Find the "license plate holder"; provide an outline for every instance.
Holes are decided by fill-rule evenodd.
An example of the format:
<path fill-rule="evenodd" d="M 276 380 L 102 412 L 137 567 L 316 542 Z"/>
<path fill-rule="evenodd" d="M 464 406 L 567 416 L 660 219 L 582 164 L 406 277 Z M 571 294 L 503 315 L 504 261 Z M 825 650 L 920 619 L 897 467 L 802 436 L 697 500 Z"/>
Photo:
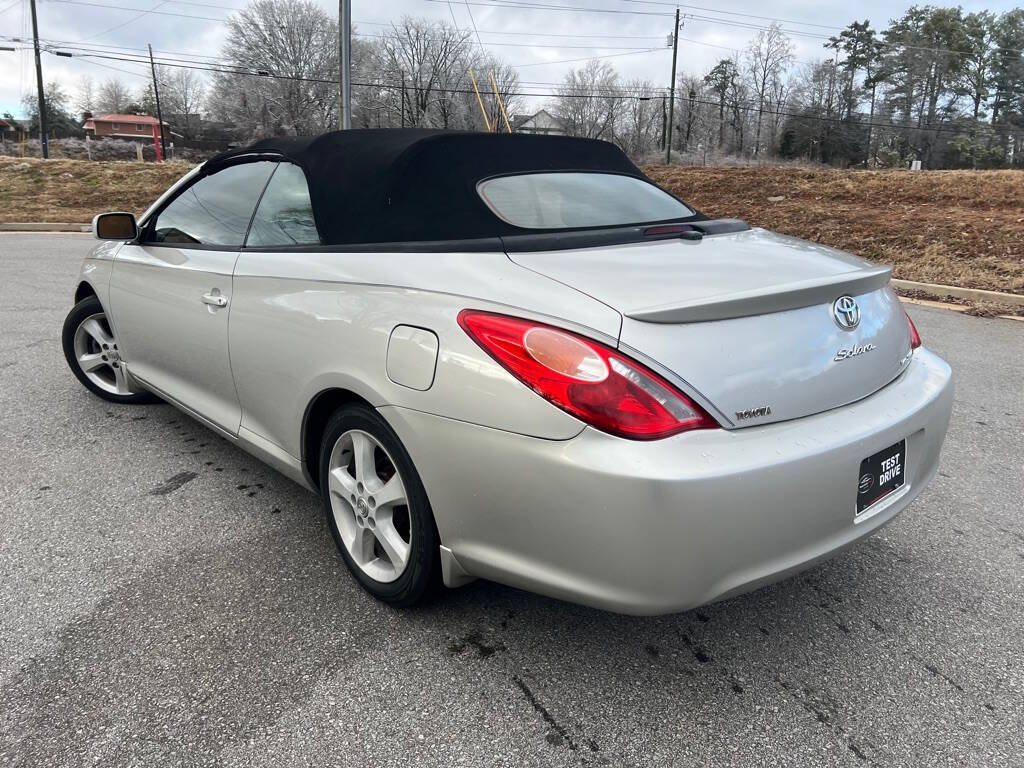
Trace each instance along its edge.
<path fill-rule="evenodd" d="M 904 485 L 906 466 L 906 438 L 862 460 L 858 476 L 858 490 L 856 504 L 856 515 L 859 515 Z"/>

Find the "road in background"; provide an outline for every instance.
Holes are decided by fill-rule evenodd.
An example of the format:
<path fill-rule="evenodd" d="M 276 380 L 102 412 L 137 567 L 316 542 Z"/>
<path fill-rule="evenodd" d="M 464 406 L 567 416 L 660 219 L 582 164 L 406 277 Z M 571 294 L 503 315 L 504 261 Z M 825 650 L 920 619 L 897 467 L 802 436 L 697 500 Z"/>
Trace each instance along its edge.
<path fill-rule="evenodd" d="M 479 581 L 424 608 L 400 613 L 373 601 L 348 576 L 327 530 L 318 499 L 167 405 L 118 408 L 88 394 L 65 367 L 58 338 L 81 257 L 93 242 L 77 235 L 0 235 L 0 649 L 0 765 L 452 766 L 957 765 L 1021 766 L 1024 743 L 1024 324 L 910 306 L 925 343 L 953 364 L 958 380 L 956 406 L 938 477 L 911 508 L 876 536 L 824 565 L 760 591 L 684 614 L 657 618 L 620 617 Z"/>

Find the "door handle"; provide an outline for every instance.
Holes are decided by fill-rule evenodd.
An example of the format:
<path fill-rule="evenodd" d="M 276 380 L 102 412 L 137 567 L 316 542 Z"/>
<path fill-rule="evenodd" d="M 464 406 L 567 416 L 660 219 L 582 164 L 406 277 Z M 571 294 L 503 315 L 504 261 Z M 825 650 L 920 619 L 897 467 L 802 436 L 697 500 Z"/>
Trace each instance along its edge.
<path fill-rule="evenodd" d="M 228 298 L 218 292 L 214 293 L 212 292 L 203 295 L 201 298 L 202 302 L 209 305 L 222 308 L 227 306 L 228 302 Z"/>

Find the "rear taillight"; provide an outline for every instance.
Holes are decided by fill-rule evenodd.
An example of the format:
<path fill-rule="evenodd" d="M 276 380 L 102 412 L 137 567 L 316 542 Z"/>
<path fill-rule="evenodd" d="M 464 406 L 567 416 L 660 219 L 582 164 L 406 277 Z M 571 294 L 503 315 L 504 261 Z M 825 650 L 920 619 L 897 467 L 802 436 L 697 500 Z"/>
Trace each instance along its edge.
<path fill-rule="evenodd" d="M 717 423 L 704 411 L 666 381 L 636 362 L 597 342 L 558 328 L 514 317 L 464 309 L 457 319 L 467 334 L 508 371 L 549 401 L 593 427 L 618 436 L 640 440 L 658 439 L 687 430 L 718 427 Z"/>
<path fill-rule="evenodd" d="M 922 346 L 922 340 L 909 314 L 905 313 L 907 318 L 911 339 L 911 349 L 915 349 Z"/>

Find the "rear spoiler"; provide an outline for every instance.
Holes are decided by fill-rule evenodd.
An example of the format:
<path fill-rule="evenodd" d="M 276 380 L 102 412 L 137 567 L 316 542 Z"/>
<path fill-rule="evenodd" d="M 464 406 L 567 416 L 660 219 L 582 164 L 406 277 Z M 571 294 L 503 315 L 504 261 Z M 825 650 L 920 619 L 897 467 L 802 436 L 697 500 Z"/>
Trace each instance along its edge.
<path fill-rule="evenodd" d="M 635 309 L 624 312 L 627 317 L 644 322 L 667 324 L 677 324 L 729 319 L 795 309 L 833 301 L 843 294 L 858 295 L 871 292 L 887 285 L 890 281 L 892 268 L 886 266 L 864 269 L 816 278 L 687 301 L 680 303 Z"/>

